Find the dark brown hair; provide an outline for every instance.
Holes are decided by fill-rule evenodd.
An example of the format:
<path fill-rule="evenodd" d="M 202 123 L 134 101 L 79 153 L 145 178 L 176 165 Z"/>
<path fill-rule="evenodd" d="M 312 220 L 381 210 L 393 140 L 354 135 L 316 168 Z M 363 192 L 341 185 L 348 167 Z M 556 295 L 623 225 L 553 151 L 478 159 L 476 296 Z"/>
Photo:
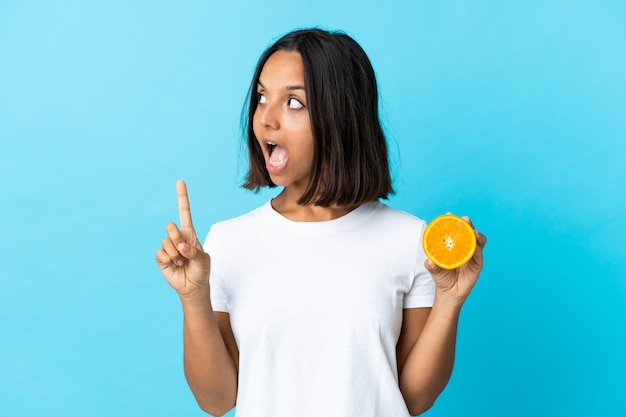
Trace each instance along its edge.
<path fill-rule="evenodd" d="M 256 91 L 262 69 L 271 55 L 277 51 L 299 52 L 303 60 L 305 88 L 314 142 L 313 164 L 308 186 L 298 202 L 302 205 L 311 204 L 327 207 L 333 205 L 352 206 L 386 197 L 394 192 L 391 184 L 386 139 L 380 124 L 378 112 L 378 89 L 373 68 L 363 49 L 349 36 L 341 32 L 329 32 L 318 29 L 292 31 L 281 38 L 264 52 L 258 63 L 250 86 L 246 119 L 243 126 L 246 131 L 250 166 L 243 187 L 256 192 L 263 186 L 275 187 L 265 166 L 264 156 L 253 132 L 253 118 L 258 104 Z"/>

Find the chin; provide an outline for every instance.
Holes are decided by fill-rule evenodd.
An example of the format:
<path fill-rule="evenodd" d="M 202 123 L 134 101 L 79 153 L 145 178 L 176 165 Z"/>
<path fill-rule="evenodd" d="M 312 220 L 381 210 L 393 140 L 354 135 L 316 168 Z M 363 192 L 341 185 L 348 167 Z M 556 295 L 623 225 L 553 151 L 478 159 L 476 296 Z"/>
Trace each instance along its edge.
<path fill-rule="evenodd" d="M 278 187 L 286 187 L 288 184 L 284 177 L 272 175 L 270 174 L 269 176 L 273 184 Z"/>

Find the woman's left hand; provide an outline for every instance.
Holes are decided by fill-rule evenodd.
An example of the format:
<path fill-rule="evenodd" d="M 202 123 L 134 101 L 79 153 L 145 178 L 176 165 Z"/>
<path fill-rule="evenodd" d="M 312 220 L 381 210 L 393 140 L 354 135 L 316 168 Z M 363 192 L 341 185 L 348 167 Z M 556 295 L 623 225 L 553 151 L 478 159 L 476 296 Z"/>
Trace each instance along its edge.
<path fill-rule="evenodd" d="M 477 244 L 475 252 L 473 256 L 468 262 L 457 268 L 452 270 L 443 269 L 437 266 L 429 259 L 426 260 L 424 265 L 431 274 L 437 286 L 439 292 L 447 296 L 451 296 L 456 302 L 463 303 L 474 286 L 483 267 L 483 249 L 487 241 L 486 236 L 476 230 L 468 217 L 465 216 L 461 218 L 468 222 L 474 229 L 476 236 Z"/>

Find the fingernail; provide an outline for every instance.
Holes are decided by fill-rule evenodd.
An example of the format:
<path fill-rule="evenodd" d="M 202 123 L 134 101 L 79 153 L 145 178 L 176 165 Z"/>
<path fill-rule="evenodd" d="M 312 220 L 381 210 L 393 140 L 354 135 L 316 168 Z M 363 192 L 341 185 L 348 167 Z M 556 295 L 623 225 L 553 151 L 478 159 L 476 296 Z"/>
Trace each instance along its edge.
<path fill-rule="evenodd" d="M 180 243 L 177 245 L 177 249 L 180 251 L 185 251 L 185 245 L 184 243 Z"/>

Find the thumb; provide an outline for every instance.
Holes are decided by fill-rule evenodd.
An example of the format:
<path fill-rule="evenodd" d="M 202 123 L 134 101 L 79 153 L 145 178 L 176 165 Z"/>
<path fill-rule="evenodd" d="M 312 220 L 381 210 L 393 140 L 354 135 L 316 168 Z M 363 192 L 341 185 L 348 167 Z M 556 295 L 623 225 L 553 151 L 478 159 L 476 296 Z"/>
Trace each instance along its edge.
<path fill-rule="evenodd" d="M 431 260 L 427 258 L 424 263 L 425 268 L 428 270 L 433 277 L 439 274 L 444 270 L 438 266 Z"/>
<path fill-rule="evenodd" d="M 191 245 L 185 242 L 180 242 L 177 246 L 178 251 L 186 258 L 191 260 L 192 259 L 196 258 L 204 252 L 195 245 Z"/>

